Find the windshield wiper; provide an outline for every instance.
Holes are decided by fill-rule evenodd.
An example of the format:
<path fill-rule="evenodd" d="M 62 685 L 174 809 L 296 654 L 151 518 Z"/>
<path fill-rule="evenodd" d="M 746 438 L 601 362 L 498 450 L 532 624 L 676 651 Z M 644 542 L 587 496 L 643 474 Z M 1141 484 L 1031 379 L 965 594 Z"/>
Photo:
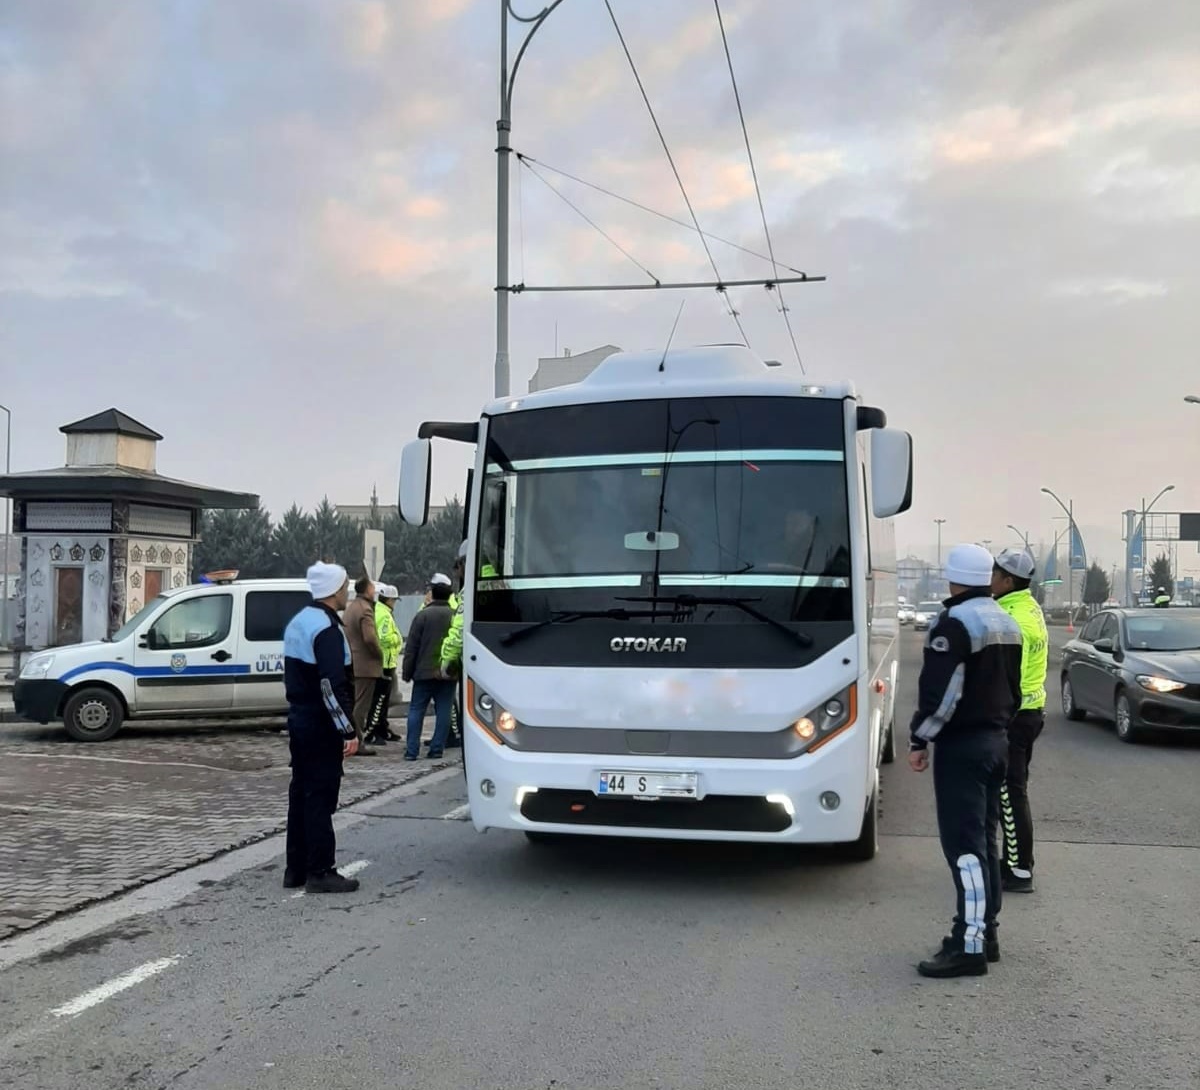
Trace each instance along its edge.
<path fill-rule="evenodd" d="M 583 619 L 601 618 L 617 620 L 626 620 L 636 617 L 648 617 L 657 615 L 651 610 L 631 610 L 616 607 L 602 610 L 557 611 L 548 618 L 537 622 L 524 628 L 510 631 L 501 636 L 499 642 L 503 645 L 507 646 L 545 627 L 557 624 L 567 624 Z"/>
<path fill-rule="evenodd" d="M 753 599 L 729 597 L 701 597 L 689 594 L 659 595 L 643 597 L 622 597 L 620 601 L 644 603 L 664 603 L 686 608 L 706 605 L 715 606 L 732 606 L 787 635 L 802 647 L 812 647 L 814 640 L 807 634 L 795 630 L 755 608 L 751 603 L 762 599 Z"/>

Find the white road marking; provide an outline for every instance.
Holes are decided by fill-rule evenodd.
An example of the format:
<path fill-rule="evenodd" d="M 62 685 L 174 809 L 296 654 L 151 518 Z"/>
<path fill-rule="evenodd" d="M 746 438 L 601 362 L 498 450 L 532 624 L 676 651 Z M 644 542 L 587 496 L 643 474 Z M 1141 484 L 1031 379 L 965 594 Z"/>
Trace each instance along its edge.
<path fill-rule="evenodd" d="M 180 960 L 180 956 L 173 956 L 150 961 L 83 994 L 50 1012 L 56 1017 L 74 1017 L 122 992 L 135 986 L 166 970 Z"/>
<path fill-rule="evenodd" d="M 371 861 L 367 860 L 357 860 L 337 868 L 338 872 L 344 877 L 351 878 L 371 865 Z M 302 898 L 306 895 L 304 890 L 302 889 L 297 892 L 292 894 L 292 899 Z"/>
<path fill-rule="evenodd" d="M 468 803 L 459 806 L 444 814 L 441 819 L 449 821 L 465 819 L 469 814 L 470 807 Z"/>
<path fill-rule="evenodd" d="M 286 834 L 280 833 L 240 849 L 222 854 L 211 860 L 183 870 L 22 934 L 0 942 L 0 971 L 141 915 L 162 912 L 210 886 L 249 869 L 279 861 L 284 848 Z M 333 819 L 338 833 L 370 821 L 370 811 L 388 806 L 398 800 L 424 792 L 430 785 L 461 775 L 461 766 L 454 764 L 407 782 L 373 797 L 353 804 L 356 812 L 340 811 Z"/>

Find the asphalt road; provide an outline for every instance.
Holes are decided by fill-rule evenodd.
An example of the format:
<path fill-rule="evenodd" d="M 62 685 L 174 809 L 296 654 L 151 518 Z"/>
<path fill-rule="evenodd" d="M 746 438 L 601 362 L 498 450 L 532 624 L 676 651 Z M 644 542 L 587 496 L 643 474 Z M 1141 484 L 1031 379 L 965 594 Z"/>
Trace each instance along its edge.
<path fill-rule="evenodd" d="M 342 817 L 340 860 L 362 866 L 363 889 L 345 898 L 296 897 L 281 890 L 280 844 L 263 844 L 78 918 L 0 944 L 0 1080 L 15 1088 L 447 1088 L 877 1088 L 1190 1088 L 1200 1086 L 1200 743 L 1126 747 L 1102 723 L 1068 723 L 1055 711 L 1034 758 L 1033 793 L 1040 834 L 1038 894 L 1008 900 L 1002 915 L 1003 961 L 985 978 L 940 982 L 917 978 L 912 964 L 939 942 L 951 908 L 950 880 L 934 837 L 931 783 L 898 763 L 884 770 L 884 845 L 878 860 L 863 866 L 747 848 L 612 842 L 546 849 L 513 834 L 476 834 L 463 817 L 461 775 L 448 768 Z M 905 634 L 906 677 L 911 688 L 920 637 Z"/>

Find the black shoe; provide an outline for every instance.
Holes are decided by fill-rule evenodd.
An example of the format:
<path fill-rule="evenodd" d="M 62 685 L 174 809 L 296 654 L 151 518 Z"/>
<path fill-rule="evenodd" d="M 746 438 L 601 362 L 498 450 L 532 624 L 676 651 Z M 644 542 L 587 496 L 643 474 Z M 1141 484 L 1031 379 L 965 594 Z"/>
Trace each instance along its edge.
<path fill-rule="evenodd" d="M 331 870 L 322 875 L 309 877 L 305 885 L 305 891 L 310 894 L 329 893 L 350 893 L 359 889 L 360 884 L 357 879 L 344 877 L 335 870 Z"/>
<path fill-rule="evenodd" d="M 384 734 L 375 733 L 368 738 L 367 740 L 371 745 L 384 746 L 388 744 L 388 738 Z"/>
<path fill-rule="evenodd" d="M 985 953 L 968 954 L 955 949 L 948 950 L 944 947 L 932 957 L 919 963 L 916 969 L 921 976 L 933 978 L 946 978 L 988 975 L 988 963 Z"/>
<path fill-rule="evenodd" d="M 987 962 L 992 964 L 1000 962 L 1000 946 L 998 937 L 992 936 L 985 937 L 984 949 Z M 942 942 L 942 953 L 951 953 L 955 951 L 956 947 L 955 941 L 947 935 Z"/>
<path fill-rule="evenodd" d="M 372 749 L 368 748 L 366 739 L 364 742 L 360 744 L 357 754 L 359 756 L 371 756 L 376 755 L 377 751 Z"/>
<path fill-rule="evenodd" d="M 419 759 L 417 756 L 406 753 L 404 756 L 404 760 L 407 762 L 415 762 Z"/>
<path fill-rule="evenodd" d="M 443 751 L 434 751 L 430 750 L 427 754 L 428 759 L 433 760 L 438 760 L 443 759 L 444 755 Z"/>
<path fill-rule="evenodd" d="M 1010 893 L 1031 893 L 1035 891 L 1033 876 L 1023 877 L 1005 873 L 1002 877 L 1002 891 Z"/>
<path fill-rule="evenodd" d="M 447 749 L 461 748 L 462 744 L 461 740 L 453 737 L 448 739 L 445 745 Z"/>
<path fill-rule="evenodd" d="M 388 729 L 385 733 L 386 738 L 390 741 L 397 742 L 405 740 L 400 735 Z"/>
<path fill-rule="evenodd" d="M 305 886 L 306 882 L 306 875 L 302 872 L 290 869 L 285 869 L 283 880 L 283 889 L 297 889 Z"/>

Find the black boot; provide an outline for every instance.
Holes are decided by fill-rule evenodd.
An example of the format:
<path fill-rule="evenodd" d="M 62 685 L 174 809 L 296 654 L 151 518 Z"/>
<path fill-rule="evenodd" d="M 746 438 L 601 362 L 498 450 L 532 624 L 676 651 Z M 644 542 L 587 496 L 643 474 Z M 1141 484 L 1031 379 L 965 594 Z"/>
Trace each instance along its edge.
<path fill-rule="evenodd" d="M 1028 877 L 1021 877 L 1007 872 L 1002 875 L 1002 891 L 1010 893 L 1032 893 L 1035 889 L 1034 881 L 1031 873 Z"/>
<path fill-rule="evenodd" d="M 303 872 L 289 868 L 285 869 L 283 881 L 283 888 L 288 889 L 297 889 L 305 886 L 307 878 Z"/>
<path fill-rule="evenodd" d="M 965 976 L 980 976 L 988 974 L 988 963 L 985 953 L 969 954 L 964 952 L 955 944 L 948 948 L 944 943 L 942 948 L 932 957 L 919 963 L 917 969 L 921 976 L 933 978 L 949 978 Z"/>
<path fill-rule="evenodd" d="M 305 891 L 310 894 L 327 893 L 350 893 L 359 889 L 360 884 L 357 879 L 344 877 L 335 870 L 331 870 L 321 875 L 308 877 L 305 887 Z"/>
<path fill-rule="evenodd" d="M 994 934 L 989 934 L 985 936 L 984 950 L 987 962 L 993 964 L 1000 962 L 1000 946 L 998 936 Z M 948 953 L 953 952 L 957 947 L 952 937 L 948 936 L 942 940 L 942 951 Z"/>

